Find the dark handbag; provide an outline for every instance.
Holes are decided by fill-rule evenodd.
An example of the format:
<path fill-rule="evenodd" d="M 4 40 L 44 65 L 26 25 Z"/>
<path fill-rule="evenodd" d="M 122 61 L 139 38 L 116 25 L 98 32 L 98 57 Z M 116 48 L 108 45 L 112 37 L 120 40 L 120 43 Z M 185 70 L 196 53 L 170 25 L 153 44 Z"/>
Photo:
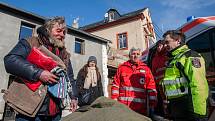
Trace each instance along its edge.
<path fill-rule="evenodd" d="M 92 92 L 91 89 L 86 89 L 88 90 L 84 90 L 83 94 L 82 92 L 78 99 L 78 104 L 79 106 L 90 105 L 91 101 Z"/>

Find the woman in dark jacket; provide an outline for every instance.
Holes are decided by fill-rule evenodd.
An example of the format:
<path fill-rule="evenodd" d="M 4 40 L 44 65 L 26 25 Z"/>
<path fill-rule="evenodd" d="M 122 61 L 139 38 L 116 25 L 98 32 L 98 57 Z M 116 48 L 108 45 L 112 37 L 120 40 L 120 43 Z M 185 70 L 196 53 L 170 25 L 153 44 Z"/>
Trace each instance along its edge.
<path fill-rule="evenodd" d="M 78 105 L 81 106 L 88 105 L 90 104 L 98 98 L 98 97 L 103 96 L 103 89 L 101 80 L 101 76 L 99 72 L 97 65 L 96 67 L 97 61 L 97 60 L 95 56 L 90 56 L 86 65 L 83 66 L 80 70 L 77 77 L 77 84 L 79 101 Z"/>

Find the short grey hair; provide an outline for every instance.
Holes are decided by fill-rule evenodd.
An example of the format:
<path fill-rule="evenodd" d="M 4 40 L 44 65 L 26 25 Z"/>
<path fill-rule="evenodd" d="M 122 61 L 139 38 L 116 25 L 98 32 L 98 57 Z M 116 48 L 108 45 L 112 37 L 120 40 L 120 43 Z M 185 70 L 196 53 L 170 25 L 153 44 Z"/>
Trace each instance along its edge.
<path fill-rule="evenodd" d="M 133 51 L 140 51 L 141 53 L 141 49 L 139 48 L 132 47 L 129 52 L 129 58 L 131 54 Z"/>

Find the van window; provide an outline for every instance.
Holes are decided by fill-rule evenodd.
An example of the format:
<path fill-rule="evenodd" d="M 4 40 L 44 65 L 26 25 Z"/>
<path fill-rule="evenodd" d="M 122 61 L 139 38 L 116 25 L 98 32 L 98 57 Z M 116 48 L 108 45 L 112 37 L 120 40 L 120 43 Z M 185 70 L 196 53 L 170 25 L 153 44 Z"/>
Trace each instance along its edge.
<path fill-rule="evenodd" d="M 215 28 L 212 28 L 201 34 L 188 41 L 188 43 L 187 43 L 190 49 L 194 50 L 198 52 L 204 57 L 205 61 L 206 74 L 209 84 L 215 84 Z"/>

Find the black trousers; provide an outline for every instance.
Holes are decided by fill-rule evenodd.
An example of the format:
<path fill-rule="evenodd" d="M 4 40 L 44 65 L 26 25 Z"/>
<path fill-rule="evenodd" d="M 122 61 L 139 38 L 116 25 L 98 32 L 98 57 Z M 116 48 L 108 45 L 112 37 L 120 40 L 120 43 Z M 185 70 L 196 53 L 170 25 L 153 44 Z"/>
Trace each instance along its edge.
<path fill-rule="evenodd" d="M 193 108 L 191 101 L 188 96 L 184 96 L 173 100 L 170 100 L 170 105 L 169 103 L 171 116 L 172 117 L 174 121 L 206 121 L 208 120 L 206 114 L 205 116 L 201 116 L 197 114 L 194 113 Z"/>
<path fill-rule="evenodd" d="M 153 112 L 157 115 L 164 117 L 164 111 L 163 100 L 161 96 L 160 92 L 157 88 L 157 101 L 158 99 L 157 106 L 155 108 L 155 112 Z"/>

